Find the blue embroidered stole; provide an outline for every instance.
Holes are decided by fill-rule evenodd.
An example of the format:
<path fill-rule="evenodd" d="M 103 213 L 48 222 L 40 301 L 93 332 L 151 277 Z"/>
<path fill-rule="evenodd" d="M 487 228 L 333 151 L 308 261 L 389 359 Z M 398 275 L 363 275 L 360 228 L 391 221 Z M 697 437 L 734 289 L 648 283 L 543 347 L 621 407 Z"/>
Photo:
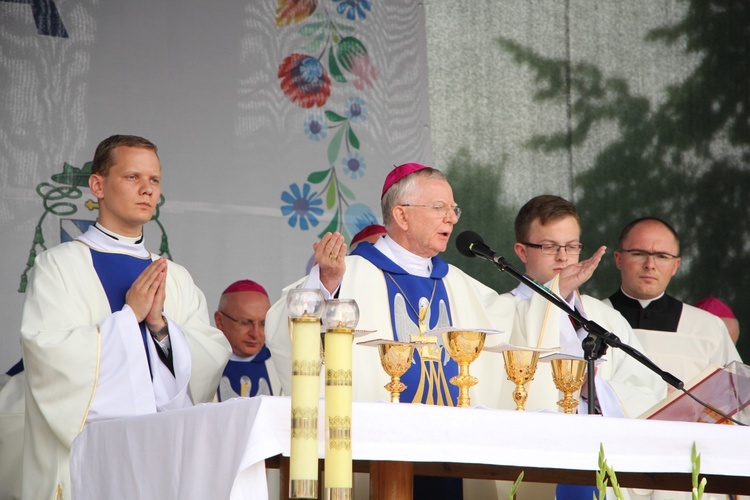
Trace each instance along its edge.
<path fill-rule="evenodd" d="M 443 278 L 447 275 L 448 265 L 437 256 L 432 258 L 433 269 L 430 277 L 420 277 L 411 275 L 380 252 L 371 244 L 362 242 L 351 254 L 361 256 L 383 271 L 388 293 L 388 302 L 394 339 L 402 341 L 412 341 L 411 335 L 418 334 L 418 315 L 420 299 L 430 300 L 429 329 L 435 328 L 438 324 L 441 312 L 441 305 L 447 317 L 447 326 L 452 324 L 449 302 Z M 401 394 L 401 401 L 406 402 L 452 406 L 457 406 L 458 388 L 449 382 L 450 378 L 458 374 L 458 366 L 443 349 L 434 349 L 426 348 L 422 351 L 415 349 L 413 364 L 400 379 L 408 387 Z M 396 307 L 398 296 L 402 296 L 406 305 L 405 312 L 413 326 L 409 325 L 409 331 L 398 331 L 399 323 L 403 325 L 404 310 Z"/>
<path fill-rule="evenodd" d="M 140 258 L 123 254 L 102 252 L 91 249 L 93 265 L 106 294 L 112 312 L 120 311 L 125 304 L 126 295 L 135 280 L 152 262 L 149 258 Z M 149 335 L 146 330 L 145 323 L 141 322 L 140 328 L 146 356 L 148 360 L 149 370 L 151 370 L 150 358 L 148 349 Z"/>
<path fill-rule="evenodd" d="M 271 357 L 271 353 L 267 346 L 264 346 L 251 361 L 240 361 L 230 360 L 225 367 L 222 378 L 226 377 L 230 383 L 232 389 L 236 395 L 231 397 L 244 396 L 252 397 L 260 394 L 269 395 L 273 395 L 270 378 L 266 364 L 266 361 Z M 218 394 L 219 402 L 223 400 L 220 389 Z"/>

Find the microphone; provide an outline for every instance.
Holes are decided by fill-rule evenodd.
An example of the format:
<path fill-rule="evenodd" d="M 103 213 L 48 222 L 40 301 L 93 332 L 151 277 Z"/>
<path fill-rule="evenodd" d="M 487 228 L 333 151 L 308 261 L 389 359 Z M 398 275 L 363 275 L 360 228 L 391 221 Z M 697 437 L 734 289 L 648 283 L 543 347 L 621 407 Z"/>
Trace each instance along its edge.
<path fill-rule="evenodd" d="M 481 236 L 472 231 L 464 231 L 456 238 L 456 249 L 463 255 L 472 258 L 478 256 L 498 264 L 504 259 L 485 244 Z"/>

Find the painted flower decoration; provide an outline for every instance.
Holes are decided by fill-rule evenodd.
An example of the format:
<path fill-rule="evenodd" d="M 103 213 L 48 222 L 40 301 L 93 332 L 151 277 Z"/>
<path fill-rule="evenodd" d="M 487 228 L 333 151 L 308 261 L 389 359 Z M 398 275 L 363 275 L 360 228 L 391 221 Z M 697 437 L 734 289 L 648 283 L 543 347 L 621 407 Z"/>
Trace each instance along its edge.
<path fill-rule="evenodd" d="M 278 0 L 278 6 L 276 10 L 276 25 L 280 27 L 289 25 L 293 23 L 298 23 L 310 16 L 317 9 L 317 0 Z"/>
<path fill-rule="evenodd" d="M 310 226 L 314 227 L 318 225 L 319 221 L 317 217 L 323 214 L 324 210 L 321 207 L 323 200 L 318 197 L 316 192 L 311 192 L 311 187 L 309 183 L 304 183 L 301 192 L 298 184 L 294 183 L 289 186 L 291 190 L 282 192 L 281 200 L 288 205 L 281 205 L 281 211 L 283 216 L 290 216 L 288 223 L 291 227 L 295 227 L 299 220 L 300 230 L 308 230 Z"/>
<path fill-rule="evenodd" d="M 345 166 L 344 171 L 350 178 L 355 179 L 361 178 L 364 174 L 366 167 L 364 160 L 360 154 L 356 152 L 349 152 L 344 157 L 341 163 Z"/>
<path fill-rule="evenodd" d="M 370 208 L 366 205 L 361 203 L 354 203 L 346 209 L 344 218 L 346 226 L 350 234 L 354 235 L 366 227 L 373 224 L 378 224 L 377 219 Z"/>
<path fill-rule="evenodd" d="M 350 71 L 355 75 L 355 79 L 352 82 L 355 88 L 361 91 L 366 87 L 373 88 L 373 80 L 377 80 L 378 75 L 378 71 L 376 67 L 372 65 L 370 58 L 367 54 L 364 54 L 353 57 L 353 65 Z"/>
<path fill-rule="evenodd" d="M 312 140 L 318 142 L 327 137 L 327 125 L 324 120 L 322 115 L 310 114 L 304 122 L 304 130 L 307 136 Z"/>
<path fill-rule="evenodd" d="M 304 108 L 310 108 L 314 106 L 324 106 L 330 94 L 330 80 L 319 60 L 315 57 L 303 54 L 294 53 L 284 59 L 279 67 L 278 76 L 281 80 L 281 88 L 284 93 L 294 103 Z"/>
<path fill-rule="evenodd" d="M 348 98 L 345 104 L 345 116 L 350 119 L 351 122 L 355 123 L 360 122 L 364 122 L 366 119 L 367 111 L 364 104 L 364 100 L 356 96 Z"/>
<path fill-rule="evenodd" d="M 356 20 L 357 18 L 364 20 L 367 15 L 365 11 L 369 12 L 371 9 L 371 5 L 369 0 L 334 0 L 334 2 L 338 4 L 336 9 L 338 14 L 345 15 L 348 20 Z"/>

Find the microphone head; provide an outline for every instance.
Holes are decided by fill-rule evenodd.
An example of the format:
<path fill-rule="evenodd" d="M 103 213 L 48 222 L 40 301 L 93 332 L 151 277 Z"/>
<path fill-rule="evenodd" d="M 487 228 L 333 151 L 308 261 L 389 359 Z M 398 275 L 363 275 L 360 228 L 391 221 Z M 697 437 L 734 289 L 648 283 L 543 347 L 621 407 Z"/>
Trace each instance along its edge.
<path fill-rule="evenodd" d="M 458 235 L 456 242 L 456 247 L 460 254 L 469 257 L 476 257 L 475 253 L 471 249 L 471 245 L 477 243 L 484 243 L 482 237 L 476 233 L 472 231 L 465 231 Z"/>

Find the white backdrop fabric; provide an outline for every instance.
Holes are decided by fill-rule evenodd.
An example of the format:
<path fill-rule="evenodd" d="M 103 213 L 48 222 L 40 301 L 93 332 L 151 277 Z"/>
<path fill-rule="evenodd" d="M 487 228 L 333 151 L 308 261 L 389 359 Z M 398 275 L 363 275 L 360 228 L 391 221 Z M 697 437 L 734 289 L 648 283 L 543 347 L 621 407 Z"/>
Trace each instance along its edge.
<path fill-rule="evenodd" d="M 35 254 L 60 242 L 63 234 L 73 236 L 97 214 L 82 171 L 101 139 L 116 133 L 141 135 L 157 143 L 162 164 L 164 202 L 157 221 L 147 225 L 147 248 L 156 253 L 168 251 L 174 260 L 188 268 L 214 311 L 221 291 L 236 279 L 249 278 L 262 283 L 275 301 L 282 287 L 305 274 L 314 241 L 331 224 L 351 237 L 361 225 L 381 219 L 378 201 L 383 180 L 392 165 L 412 161 L 431 163 L 424 9 L 422 4 L 405 0 L 360 3 L 357 10 L 338 0 L 320 0 L 313 12 L 285 10 L 285 1 L 202 2 L 198 1 L 130 0 L 126 3 L 71 0 L 12 2 L 0 0 L 0 225 L 3 257 L 0 263 L 0 373 L 20 359 L 19 333 L 23 300 L 23 278 Z M 302 98 L 301 76 L 320 84 Z"/>

